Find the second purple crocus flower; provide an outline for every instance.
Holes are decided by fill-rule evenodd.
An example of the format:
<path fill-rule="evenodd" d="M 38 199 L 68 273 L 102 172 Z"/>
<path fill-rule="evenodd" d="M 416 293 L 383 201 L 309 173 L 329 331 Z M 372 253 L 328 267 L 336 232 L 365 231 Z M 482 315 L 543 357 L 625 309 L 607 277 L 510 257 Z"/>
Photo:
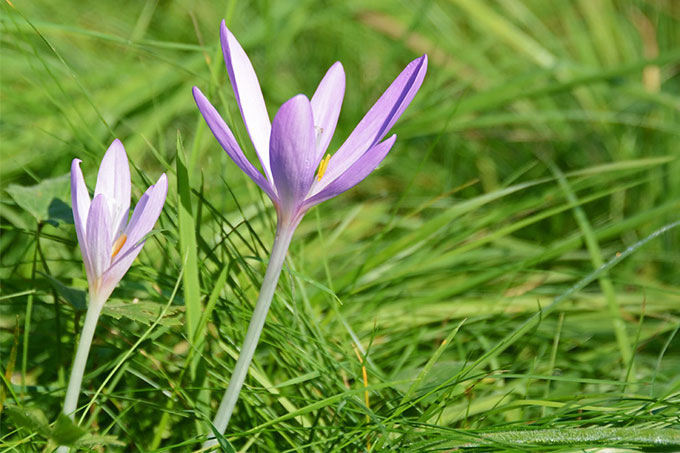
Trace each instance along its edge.
<path fill-rule="evenodd" d="M 201 113 L 215 137 L 232 160 L 269 196 L 277 210 L 277 231 L 269 262 L 249 327 L 229 384 L 213 422 L 214 427 L 220 434 L 225 431 L 256 348 L 293 233 L 303 216 L 310 208 L 351 188 L 370 174 L 386 156 L 395 142 L 395 134 L 383 140 L 419 90 L 427 71 L 427 56 L 423 55 L 409 63 L 372 107 L 341 146 L 332 156 L 326 153 L 337 124 L 345 89 L 345 77 L 342 65 L 338 61 L 328 70 L 311 99 L 300 93 L 283 104 L 271 122 L 254 68 L 243 49 L 223 21 L 221 25 L 221 43 L 228 74 L 241 114 L 263 170 L 263 174 L 246 158 L 230 129 L 214 107 L 197 87 L 193 88 L 194 99 Z M 203 447 L 213 446 L 216 440 L 208 440 Z"/>
<path fill-rule="evenodd" d="M 151 231 L 159 217 L 167 195 L 168 185 L 166 174 L 162 174 L 155 185 L 150 186 L 139 200 L 131 216 L 129 216 L 131 183 L 128 159 L 122 144 L 117 138 L 107 150 L 100 165 L 93 199 L 91 199 L 80 167 L 80 159 L 74 159 L 71 168 L 71 191 L 74 222 L 88 281 L 89 297 L 88 306 L 65 397 L 63 413 L 73 420 L 76 409 L 85 367 L 99 316 L 106 301 L 141 251 L 147 234 Z M 67 452 L 68 448 L 63 446 L 58 449 L 59 453 Z"/>
<path fill-rule="evenodd" d="M 71 171 L 71 186 L 74 221 L 87 276 L 91 303 L 103 304 L 141 251 L 145 236 L 151 231 L 159 216 L 166 198 L 168 186 L 166 174 L 162 174 L 157 183 L 149 187 L 140 199 L 128 222 L 131 191 L 131 183 L 128 159 L 122 144 L 117 138 L 108 149 L 100 165 L 93 199 L 91 201 L 80 166 L 80 159 L 73 159 Z"/>

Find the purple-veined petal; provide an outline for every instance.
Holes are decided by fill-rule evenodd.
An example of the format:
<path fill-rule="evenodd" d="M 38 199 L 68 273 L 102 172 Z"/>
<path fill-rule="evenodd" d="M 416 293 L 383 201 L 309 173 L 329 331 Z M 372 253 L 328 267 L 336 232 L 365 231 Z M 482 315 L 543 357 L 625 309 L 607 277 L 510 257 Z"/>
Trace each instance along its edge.
<path fill-rule="evenodd" d="M 72 207 L 74 218 L 74 222 L 79 242 L 82 244 L 86 235 L 86 230 L 87 220 L 91 202 L 89 195 L 80 166 L 81 159 L 73 159 L 71 169 L 71 189 Z"/>
<path fill-rule="evenodd" d="M 88 274 L 91 270 L 87 249 L 86 232 L 88 215 L 91 203 L 90 197 L 88 192 L 80 166 L 81 159 L 73 159 L 71 169 L 71 189 L 72 207 L 76 232 L 84 263 Z"/>
<path fill-rule="evenodd" d="M 124 233 L 127 237 L 125 243 L 116 257 L 114 264 L 141 240 L 152 230 L 162 210 L 167 194 L 168 184 L 166 175 L 162 174 L 156 183 L 148 188 L 135 207 L 129 223 Z"/>
<path fill-rule="evenodd" d="M 144 238 L 154 227 L 162 210 L 167 194 L 168 184 L 166 175 L 162 174 L 156 183 L 148 188 L 135 207 L 128 226 L 125 231 L 126 237 L 125 242 L 102 277 L 101 290 L 109 295 L 124 276 L 142 249 L 145 242 Z"/>
<path fill-rule="evenodd" d="M 329 145 L 336 127 L 343 100 L 345 89 L 345 75 L 341 62 L 336 62 L 329 69 L 320 83 L 311 100 L 311 104 L 313 113 L 317 139 L 316 140 L 316 164 L 318 165 Z"/>
<path fill-rule="evenodd" d="M 271 130 L 271 125 L 258 79 L 249 58 L 239 43 L 226 26 L 224 19 L 221 24 L 220 34 L 222 47 L 226 68 L 246 127 L 268 180 L 272 181 L 271 176 L 270 157 L 268 148 Z"/>
<path fill-rule="evenodd" d="M 260 188 L 266 192 L 273 201 L 277 199 L 275 191 L 272 185 L 246 158 L 229 128 L 217 111 L 198 88 L 194 86 L 193 91 L 194 98 L 199 110 L 207 123 L 213 134 L 222 147 L 239 168 L 255 182 Z"/>
<path fill-rule="evenodd" d="M 341 175 L 327 185 L 321 190 L 309 197 L 305 204 L 305 209 L 334 197 L 343 192 L 353 187 L 364 179 L 380 164 L 392 147 L 396 139 L 396 135 L 392 135 L 391 137 L 380 143 L 372 147 Z"/>
<path fill-rule="evenodd" d="M 291 212 L 297 209 L 308 192 L 312 184 L 316 167 L 315 156 L 315 136 L 313 115 L 311 105 L 307 97 L 303 95 L 297 95 L 283 104 L 277 113 L 273 121 L 270 145 L 270 159 L 272 166 L 272 174 L 282 208 L 286 211 Z"/>
<path fill-rule="evenodd" d="M 326 173 L 321 182 L 322 187 L 331 182 L 351 166 L 369 149 L 379 142 L 385 136 L 407 107 L 416 94 L 422 83 L 427 69 L 427 55 L 423 55 L 408 64 L 366 114 L 343 144 L 331 158 L 328 165 Z"/>
<path fill-rule="evenodd" d="M 107 204 L 110 210 L 109 217 L 111 222 L 110 227 L 110 232 L 112 236 L 112 241 L 123 229 L 127 223 L 130 203 L 131 181 L 128 160 L 123 144 L 116 138 L 106 152 L 100 164 L 94 196 L 101 194 L 105 195 L 107 199 Z"/>
<path fill-rule="evenodd" d="M 110 210 L 108 206 L 107 197 L 103 194 L 99 194 L 94 197 L 88 214 L 86 239 L 87 243 L 87 251 L 90 264 L 90 272 L 88 272 L 88 278 L 91 290 L 97 291 L 99 278 L 109 266 L 111 257 L 112 248 Z"/>
<path fill-rule="evenodd" d="M 135 246 L 126 250 L 126 251 L 118 254 L 114 262 L 104 274 L 102 277 L 99 293 L 100 297 L 105 300 L 109 297 L 117 285 L 128 271 L 132 264 L 143 248 L 144 242 L 140 242 Z"/>

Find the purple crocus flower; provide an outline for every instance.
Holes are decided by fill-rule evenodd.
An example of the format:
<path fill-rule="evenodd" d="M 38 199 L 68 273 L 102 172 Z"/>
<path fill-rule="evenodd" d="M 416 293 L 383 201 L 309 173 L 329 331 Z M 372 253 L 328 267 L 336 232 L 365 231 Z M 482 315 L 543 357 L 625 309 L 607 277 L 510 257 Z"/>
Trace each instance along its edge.
<path fill-rule="evenodd" d="M 193 88 L 194 97 L 200 111 L 219 143 L 233 160 L 271 199 L 276 207 L 280 223 L 296 225 L 308 209 L 353 187 L 373 171 L 388 153 L 396 139 L 395 134 L 381 142 L 409 104 L 422 84 L 427 68 L 427 56 L 423 55 L 409 63 L 368 112 L 347 139 L 332 156 L 325 154 L 335 130 L 345 90 L 345 76 L 341 63 L 337 62 L 329 69 L 310 101 L 304 94 L 296 95 L 281 106 L 271 124 L 258 80 L 252 65 L 243 49 L 223 21 L 221 25 L 221 42 L 228 74 L 244 121 L 262 167 L 264 175 L 247 160 L 229 128 L 216 110 L 197 87 Z"/>
<path fill-rule="evenodd" d="M 100 165 L 93 199 L 91 201 L 80 167 L 80 159 L 74 159 L 71 168 L 71 184 L 72 206 L 76 231 L 87 275 L 90 298 L 70 376 L 63 408 L 63 413 L 73 420 L 76 409 L 85 367 L 99 316 L 106 301 L 140 252 L 145 242 L 145 237 L 155 225 L 165 202 L 168 186 L 166 174 L 162 174 L 156 184 L 149 187 L 139 201 L 128 222 L 130 202 L 131 183 L 128 159 L 122 144 L 117 138 L 109 147 Z M 68 448 L 64 446 L 58 448 L 58 453 L 68 453 Z"/>
<path fill-rule="evenodd" d="M 396 135 L 383 139 L 407 107 L 421 86 L 427 69 L 427 56 L 423 55 L 409 63 L 368 112 L 340 148 L 331 156 L 326 153 L 337 124 L 345 88 L 345 77 L 342 65 L 337 62 L 328 70 L 311 99 L 301 94 L 295 96 L 283 104 L 271 123 L 256 74 L 245 52 L 223 21 L 221 25 L 221 42 L 227 70 L 242 116 L 264 173 L 259 171 L 247 160 L 229 128 L 216 110 L 197 87 L 193 88 L 194 97 L 200 111 L 217 140 L 231 158 L 271 199 L 276 208 L 278 220 L 276 235 L 258 299 L 233 373 L 211 426 L 218 432 L 224 433 L 237 401 L 265 321 L 292 236 L 296 227 L 309 208 L 351 188 L 371 173 L 385 157 L 395 142 Z M 203 445 L 207 448 L 214 444 L 216 440 L 210 439 Z"/>
<path fill-rule="evenodd" d="M 164 204 L 168 188 L 166 175 L 162 174 L 156 184 L 149 187 L 139 201 L 128 223 L 130 201 L 131 183 L 128 159 L 122 143 L 117 138 L 108 149 L 100 165 L 94 196 L 91 202 L 80 166 L 80 159 L 73 159 L 71 170 L 72 206 L 76 231 L 86 271 L 92 303 L 104 303 L 140 252 L 144 244 L 144 237 L 150 232 L 157 220 Z"/>

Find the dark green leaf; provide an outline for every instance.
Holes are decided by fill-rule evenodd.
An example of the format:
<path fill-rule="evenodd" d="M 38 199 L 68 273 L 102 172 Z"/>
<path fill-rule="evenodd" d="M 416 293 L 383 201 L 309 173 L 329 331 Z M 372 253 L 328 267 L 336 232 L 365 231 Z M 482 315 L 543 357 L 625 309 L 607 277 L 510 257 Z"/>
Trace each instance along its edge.
<path fill-rule="evenodd" d="M 74 307 L 77 311 L 85 311 L 87 307 L 86 295 L 85 291 L 72 288 L 64 285 L 60 281 L 49 275 L 41 272 L 38 272 L 46 278 L 58 293 L 62 297 Z"/>
<path fill-rule="evenodd" d="M 86 447 L 91 448 L 101 446 L 123 446 L 126 444 L 118 440 L 115 436 L 109 435 L 97 435 L 87 434 L 75 442 L 73 446 Z"/>
<path fill-rule="evenodd" d="M 37 433 L 44 437 L 49 437 L 51 431 L 48 420 L 42 410 L 34 407 L 23 407 L 9 406 L 5 408 L 6 414 L 14 425 L 18 428 L 23 428 L 32 433 L 38 432 Z"/>
<path fill-rule="evenodd" d="M 219 433 L 215 427 L 211 423 L 211 429 L 217 441 L 221 448 L 224 453 L 235 453 L 236 451 L 229 441 L 220 433 Z"/>
<path fill-rule="evenodd" d="M 10 185 L 6 190 L 9 194 L 20 207 L 28 212 L 39 222 L 46 221 L 56 224 L 60 221 L 64 223 L 73 223 L 71 208 L 64 200 L 68 199 L 70 190 L 69 185 L 69 175 L 65 175 L 54 178 L 46 179 L 36 185 L 27 187 L 16 185 Z"/>
<path fill-rule="evenodd" d="M 59 445 L 72 445 L 79 439 L 85 435 L 86 431 L 78 426 L 64 414 L 60 414 L 57 420 L 50 436 L 53 441 Z"/>
<path fill-rule="evenodd" d="M 155 321 L 164 309 L 164 305 L 148 301 L 131 302 L 114 300 L 106 303 L 101 313 L 110 316 L 116 319 L 120 319 L 123 317 L 148 325 Z M 166 326 L 175 326 L 183 324 L 180 318 L 181 307 L 169 307 L 164 317 L 160 320 L 159 324 Z"/>

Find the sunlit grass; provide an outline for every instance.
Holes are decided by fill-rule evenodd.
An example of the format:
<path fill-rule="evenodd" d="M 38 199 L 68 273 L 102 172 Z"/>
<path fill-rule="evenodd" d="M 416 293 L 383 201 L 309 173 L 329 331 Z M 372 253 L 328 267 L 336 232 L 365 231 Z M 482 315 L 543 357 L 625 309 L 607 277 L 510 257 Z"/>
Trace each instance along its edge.
<path fill-rule="evenodd" d="M 269 202 L 226 156 L 202 122 L 191 96 L 191 87 L 198 84 L 230 123 L 247 153 L 253 156 L 226 74 L 218 44 L 218 23 L 224 16 L 254 62 L 271 112 L 295 93 L 311 94 L 329 65 L 340 59 L 347 73 L 347 94 L 331 150 L 335 149 L 405 63 L 427 51 L 431 64 L 423 88 L 396 127 L 397 144 L 380 169 L 351 191 L 312 210 L 298 228 L 256 356 L 226 437 L 237 451 L 443 451 L 463 447 L 476 451 L 573 451 L 590 447 L 679 449 L 680 357 L 677 338 L 680 327 L 680 234 L 677 227 L 640 244 L 652 233 L 680 219 L 680 80 L 680 5 L 673 1 L 501 1 L 441 0 L 416 2 L 377 0 L 369 2 L 230 2 L 225 5 L 187 2 L 5 2 L 2 6 L 0 173 L 2 188 L 0 252 L 0 336 L 2 371 L 0 443 L 17 451 L 41 451 L 58 428 L 26 428 L 17 413 L 42 410 L 45 423 L 57 420 L 82 319 L 86 282 L 69 210 L 68 179 L 44 182 L 66 174 L 74 157 L 83 159 L 84 174 L 91 175 L 109 143 L 118 136 L 131 157 L 134 201 L 162 170 L 168 173 L 171 190 L 157 229 L 103 311 L 86 371 L 79 415 L 93 443 L 127 451 L 198 451 L 231 374 L 258 292 L 274 234 L 275 215 Z M 186 299 L 205 310 L 192 339 L 187 322 Z M 186 157 L 178 161 L 178 131 Z M 42 184 L 40 194 L 21 188 Z M 603 262 L 613 267 L 595 272 Z"/>

